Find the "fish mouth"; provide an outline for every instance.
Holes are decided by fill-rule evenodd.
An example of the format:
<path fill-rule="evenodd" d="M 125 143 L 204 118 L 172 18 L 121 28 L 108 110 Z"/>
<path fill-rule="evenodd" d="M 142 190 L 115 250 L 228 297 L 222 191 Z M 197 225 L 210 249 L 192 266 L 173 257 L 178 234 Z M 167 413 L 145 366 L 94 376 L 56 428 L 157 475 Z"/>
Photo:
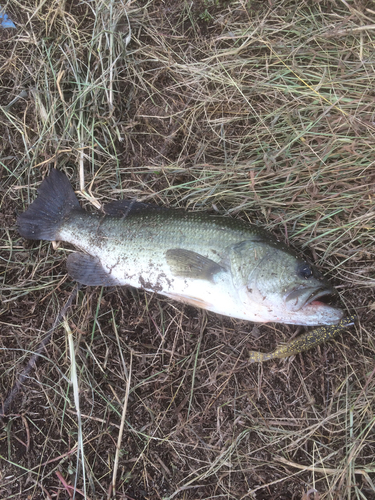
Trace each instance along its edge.
<path fill-rule="evenodd" d="M 320 288 L 313 287 L 299 286 L 294 288 L 289 292 L 287 294 L 284 299 L 288 309 L 294 311 L 299 311 L 304 308 L 310 305 L 325 307 L 329 307 L 329 304 L 331 301 L 337 294 L 333 288 L 328 288 L 324 287 Z"/>

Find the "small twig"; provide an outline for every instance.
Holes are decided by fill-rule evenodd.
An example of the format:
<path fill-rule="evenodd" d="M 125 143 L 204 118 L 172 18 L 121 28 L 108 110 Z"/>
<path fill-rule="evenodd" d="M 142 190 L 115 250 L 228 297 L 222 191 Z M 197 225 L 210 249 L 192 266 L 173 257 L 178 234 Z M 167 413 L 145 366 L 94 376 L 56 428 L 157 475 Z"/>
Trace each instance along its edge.
<path fill-rule="evenodd" d="M 311 500 L 310 496 L 313 495 L 314 495 L 314 500 L 319 500 L 320 496 L 318 492 L 315 488 L 312 488 L 307 491 L 307 492 L 303 494 L 303 496 L 301 500 Z"/>
<path fill-rule="evenodd" d="M 123 366 L 124 374 L 127 380 L 126 389 L 121 420 L 116 449 L 114 464 L 113 468 L 112 487 L 110 491 L 110 495 L 116 497 L 116 481 L 119 462 L 119 457 L 124 428 L 128 402 L 130 390 L 130 386 L 132 369 L 132 357 L 134 351 L 130 350 L 130 361 L 129 370 L 127 370 L 122 354 L 120 342 L 114 316 L 112 311 L 114 329 L 119 348 L 120 353 Z"/>
<path fill-rule="evenodd" d="M 33 478 L 30 478 L 30 482 L 31 480 L 36 486 L 42 490 L 45 496 L 46 500 L 52 500 L 52 498 L 51 496 L 45 487 L 38 481 Z"/>
<path fill-rule="evenodd" d="M 85 463 L 84 448 L 82 430 L 82 422 L 80 409 L 79 392 L 79 388 L 77 372 L 77 368 L 73 335 L 66 318 L 64 318 L 64 327 L 67 335 L 70 355 L 71 371 L 71 382 L 73 389 L 75 406 L 76 410 L 78 427 L 78 436 L 77 440 L 78 444 L 77 453 L 77 463 L 74 488 L 74 492 L 79 490 L 77 490 L 77 484 L 79 473 L 79 457 L 82 456 L 81 462 L 82 466 L 83 484 L 84 498 L 86 498 L 86 482 Z M 75 499 L 75 492 L 72 498 Z"/>
<path fill-rule="evenodd" d="M 58 314 L 51 329 L 47 333 L 45 337 L 39 345 L 36 351 L 32 356 L 24 369 L 19 376 L 17 381 L 12 388 L 4 402 L 1 406 L 0 421 L 4 418 L 20 388 L 27 378 L 32 369 L 34 368 L 42 352 L 49 343 L 53 332 L 59 324 L 74 300 L 81 285 L 77 284 L 67 301 Z"/>
<path fill-rule="evenodd" d="M 25 99 L 28 97 L 28 93 L 26 90 L 22 90 L 19 95 L 14 98 L 9 104 L 4 107 L 4 110 L 7 111 L 20 99 Z"/>
<path fill-rule="evenodd" d="M 71 485 L 70 486 L 59 471 L 54 472 L 63 485 L 69 496 L 69 498 L 73 498 L 73 491 L 78 493 L 83 496 L 86 500 L 90 500 L 90 498 L 82 491 L 78 489 L 77 489 Z"/>

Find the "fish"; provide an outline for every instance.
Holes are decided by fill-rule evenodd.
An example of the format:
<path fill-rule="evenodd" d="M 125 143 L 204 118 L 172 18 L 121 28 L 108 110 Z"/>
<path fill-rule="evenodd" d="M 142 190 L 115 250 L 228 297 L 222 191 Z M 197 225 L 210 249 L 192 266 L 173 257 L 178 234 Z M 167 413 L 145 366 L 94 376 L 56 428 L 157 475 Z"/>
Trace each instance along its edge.
<path fill-rule="evenodd" d="M 126 200 L 113 201 L 94 213 L 83 210 L 66 175 L 57 169 L 52 170 L 40 185 L 37 197 L 17 219 L 19 234 L 26 239 L 69 242 L 79 250 L 69 254 L 67 261 L 67 271 L 72 279 L 84 285 L 95 286 L 132 286 L 226 316 L 259 323 L 272 322 L 311 326 L 336 325 L 344 318 L 343 310 L 328 303 L 337 293 L 317 269 L 261 227 L 238 219 L 199 212 L 191 212 Z"/>
<path fill-rule="evenodd" d="M 300 353 L 334 338 L 340 333 L 347 328 L 354 325 L 357 318 L 356 315 L 350 315 L 340 320 L 337 324 L 322 326 L 307 332 L 288 343 L 278 346 L 274 351 L 267 353 L 263 353 L 256 351 L 249 351 L 249 362 L 252 363 L 258 362 L 259 363 L 273 359 L 279 359 L 288 357 Z"/>

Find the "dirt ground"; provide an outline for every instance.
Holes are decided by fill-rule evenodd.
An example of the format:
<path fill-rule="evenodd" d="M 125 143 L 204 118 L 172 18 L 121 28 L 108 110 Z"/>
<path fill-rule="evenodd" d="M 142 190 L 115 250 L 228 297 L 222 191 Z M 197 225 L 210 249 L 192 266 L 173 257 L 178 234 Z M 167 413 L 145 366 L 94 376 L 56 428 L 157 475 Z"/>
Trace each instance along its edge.
<path fill-rule="evenodd" d="M 0 29 L 0 364 L 0 405 L 7 403 L 0 425 L 0 499 L 63 499 L 74 498 L 147 500 L 166 499 L 249 499 L 308 500 L 375 499 L 374 374 L 375 264 L 375 169 L 374 165 L 375 7 L 371 1 L 148 1 L 9 1 L 4 6 L 17 29 Z M 36 189 L 52 166 L 65 171 L 85 209 L 124 197 L 192 211 L 206 211 L 259 224 L 314 262 L 337 288 L 343 310 L 358 315 L 357 323 L 333 341 L 287 359 L 252 365 L 248 361 L 249 350 L 269 351 L 306 329 L 302 326 L 251 323 L 210 313 L 138 289 L 81 287 L 75 296 L 76 284 L 67 276 L 65 264 L 71 245 L 25 240 L 17 233 L 16 219 L 36 197 Z M 78 417 L 71 376 L 77 370 L 80 412 Z M 72 363 L 69 339 L 73 339 L 76 364 Z M 23 384 L 8 400 L 21 375 Z M 73 299 L 62 320 L 59 313 Z"/>

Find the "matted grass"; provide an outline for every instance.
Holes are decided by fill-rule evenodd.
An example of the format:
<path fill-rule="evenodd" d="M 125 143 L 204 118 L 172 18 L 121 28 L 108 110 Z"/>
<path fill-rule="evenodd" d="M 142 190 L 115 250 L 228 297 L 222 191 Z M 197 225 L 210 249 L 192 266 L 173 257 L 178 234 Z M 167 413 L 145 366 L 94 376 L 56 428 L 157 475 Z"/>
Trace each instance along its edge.
<path fill-rule="evenodd" d="M 32 368 L 3 420 L 0 437 L 0 498 L 69 498 L 76 484 L 76 498 L 179 499 L 301 499 L 307 491 L 316 488 L 315 499 L 375 499 L 374 378 L 374 313 L 375 169 L 374 165 L 375 9 L 372 2 L 332 1 L 228 2 L 219 0 L 127 2 L 123 1 L 21 2 L 13 0 L 4 5 L 17 30 L 0 30 L 1 241 L 0 246 L 1 305 L 0 310 L 0 400 L 4 400 L 75 289 L 64 268 L 67 245 L 54 246 L 45 242 L 27 242 L 18 236 L 15 219 L 35 197 L 37 188 L 52 165 L 66 172 L 86 209 L 119 198 L 134 198 L 167 206 L 215 212 L 261 224 L 316 263 L 337 287 L 344 308 L 358 315 L 358 324 L 335 341 L 285 361 L 272 361 L 260 366 L 247 364 L 248 350 L 268 351 L 303 329 L 276 324 L 258 325 L 210 314 L 141 291 L 81 287 L 66 315 L 66 322 L 57 327 L 36 366 Z M 75 371 L 75 392 L 69 381 Z"/>

